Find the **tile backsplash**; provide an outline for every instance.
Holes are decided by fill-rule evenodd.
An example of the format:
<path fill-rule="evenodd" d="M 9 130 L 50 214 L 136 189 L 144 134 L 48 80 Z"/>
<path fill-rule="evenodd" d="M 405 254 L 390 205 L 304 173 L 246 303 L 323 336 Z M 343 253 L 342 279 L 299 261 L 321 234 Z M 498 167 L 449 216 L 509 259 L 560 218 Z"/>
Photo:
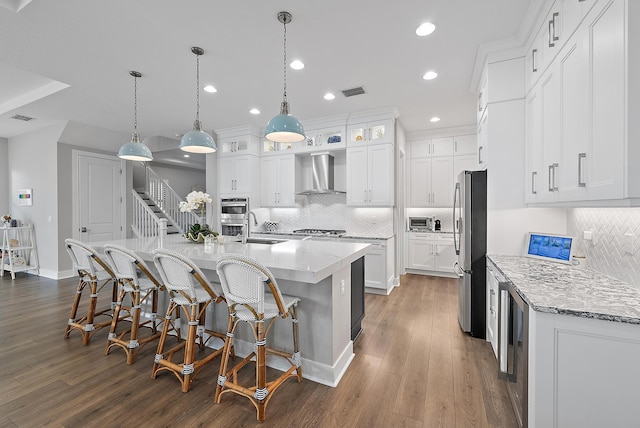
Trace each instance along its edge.
<path fill-rule="evenodd" d="M 393 234 L 393 211 L 392 207 L 372 208 L 346 206 L 346 194 L 323 194 L 320 195 L 296 196 L 296 202 L 300 205 L 295 208 L 264 208 L 257 214 L 261 223 L 266 220 L 279 221 L 278 229 L 282 231 L 290 231 L 305 228 L 332 229 L 343 229 L 352 234 L 360 234 L 374 236 L 389 236 Z M 259 230 L 264 228 L 261 224 Z"/>
<path fill-rule="evenodd" d="M 568 210 L 568 234 L 575 237 L 577 246 L 574 250 L 574 254 L 586 256 L 587 265 L 599 271 L 640 288 L 640 238 L 640 208 L 576 208 Z M 594 240 L 588 241 L 583 239 L 583 231 L 592 231 Z"/>

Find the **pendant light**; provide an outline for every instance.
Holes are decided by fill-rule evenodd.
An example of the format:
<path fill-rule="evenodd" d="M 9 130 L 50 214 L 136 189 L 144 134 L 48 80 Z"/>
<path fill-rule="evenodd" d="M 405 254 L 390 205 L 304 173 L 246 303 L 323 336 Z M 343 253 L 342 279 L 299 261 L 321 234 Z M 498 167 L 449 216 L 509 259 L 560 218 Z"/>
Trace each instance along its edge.
<path fill-rule="evenodd" d="M 153 157 L 150 149 L 145 144 L 141 143 L 137 131 L 137 78 L 142 77 L 141 73 L 134 71 L 130 71 L 129 74 L 134 77 L 134 130 L 132 134 L 132 138 L 130 142 L 123 145 L 118 152 L 118 157 L 125 160 L 142 161 L 152 161 Z"/>
<path fill-rule="evenodd" d="M 203 55 L 204 52 L 202 48 L 198 47 L 192 47 L 190 51 L 196 55 L 196 67 L 197 71 L 196 86 L 197 91 L 196 104 L 196 119 L 194 123 L 194 129 L 183 135 L 179 146 L 181 150 L 193 153 L 211 153 L 217 150 L 214 139 L 207 133 L 201 130 L 201 123 L 199 119 L 199 95 L 200 91 L 199 84 L 199 56 Z"/>
<path fill-rule="evenodd" d="M 277 14 L 278 21 L 282 23 L 284 27 L 284 34 L 283 38 L 284 42 L 284 81 L 283 100 L 281 104 L 280 114 L 272 118 L 267 125 L 265 132 L 265 137 L 270 140 L 277 143 L 293 143 L 302 141 L 306 138 L 304 129 L 299 120 L 293 116 L 289 115 L 289 106 L 287 101 L 286 82 L 287 63 L 286 54 L 286 25 L 292 21 L 292 15 L 288 12 L 284 11 Z"/>

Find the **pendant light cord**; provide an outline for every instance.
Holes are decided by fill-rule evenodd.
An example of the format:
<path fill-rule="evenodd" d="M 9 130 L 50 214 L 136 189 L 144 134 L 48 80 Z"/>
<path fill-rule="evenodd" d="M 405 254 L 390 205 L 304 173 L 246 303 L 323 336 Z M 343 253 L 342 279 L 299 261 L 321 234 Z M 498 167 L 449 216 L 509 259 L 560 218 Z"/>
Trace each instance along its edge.
<path fill-rule="evenodd" d="M 137 133 L 137 76 L 134 76 L 134 133 Z"/>
<path fill-rule="evenodd" d="M 200 108 L 199 99 L 199 54 L 196 54 L 196 65 L 197 70 L 196 83 L 196 91 L 197 95 L 196 97 L 197 101 L 196 120 L 199 121 L 199 106 Z"/>
<path fill-rule="evenodd" d="M 283 102 L 287 102 L 287 61 L 286 28 L 286 19 L 283 23 L 284 30 L 283 35 L 283 69 L 284 81 L 283 98 Z"/>

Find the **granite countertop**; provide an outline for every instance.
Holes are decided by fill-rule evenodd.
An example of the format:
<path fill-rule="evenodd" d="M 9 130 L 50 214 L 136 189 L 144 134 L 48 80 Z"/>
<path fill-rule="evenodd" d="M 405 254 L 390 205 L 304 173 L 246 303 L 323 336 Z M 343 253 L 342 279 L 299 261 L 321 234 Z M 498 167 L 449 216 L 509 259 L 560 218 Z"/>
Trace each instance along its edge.
<path fill-rule="evenodd" d="M 505 277 L 513 284 L 518 294 L 536 311 L 635 324 L 640 324 L 640 290 L 629 284 L 588 268 L 545 261 L 519 256 L 488 255 L 488 257 Z"/>
<path fill-rule="evenodd" d="M 340 239 L 344 238 L 346 240 L 359 239 L 386 240 L 392 238 L 394 234 L 388 235 L 382 235 L 359 233 L 347 233 L 341 236 L 314 236 L 314 238 L 331 238 Z M 251 232 L 252 235 L 265 235 L 283 237 L 292 237 L 298 239 L 304 238 L 306 235 L 298 233 L 294 233 L 293 231 L 281 231 L 279 230 L 275 232 L 257 231 Z"/>
<path fill-rule="evenodd" d="M 122 246 L 136 253 L 146 261 L 151 261 L 153 257 L 153 251 L 157 248 L 163 248 L 175 251 L 189 258 L 201 269 L 215 270 L 217 261 L 220 256 L 231 253 L 243 255 L 255 259 L 270 269 L 276 278 L 315 284 L 363 256 L 369 251 L 370 244 L 351 242 L 333 242 L 292 240 L 280 242 L 275 244 L 228 242 L 211 246 L 190 242 L 180 235 L 170 235 L 153 238 L 136 238 L 90 243 L 96 250 L 101 251 L 104 244 L 109 243 Z"/>

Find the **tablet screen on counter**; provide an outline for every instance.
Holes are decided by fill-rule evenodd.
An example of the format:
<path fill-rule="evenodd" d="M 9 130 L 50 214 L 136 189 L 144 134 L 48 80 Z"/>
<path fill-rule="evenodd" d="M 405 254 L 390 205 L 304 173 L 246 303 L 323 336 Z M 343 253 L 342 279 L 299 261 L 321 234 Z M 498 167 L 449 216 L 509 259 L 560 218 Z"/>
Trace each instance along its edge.
<path fill-rule="evenodd" d="M 529 232 L 527 242 L 527 250 L 526 255 L 530 257 L 570 264 L 573 250 L 573 238 L 569 236 L 554 235 L 539 233 Z"/>

